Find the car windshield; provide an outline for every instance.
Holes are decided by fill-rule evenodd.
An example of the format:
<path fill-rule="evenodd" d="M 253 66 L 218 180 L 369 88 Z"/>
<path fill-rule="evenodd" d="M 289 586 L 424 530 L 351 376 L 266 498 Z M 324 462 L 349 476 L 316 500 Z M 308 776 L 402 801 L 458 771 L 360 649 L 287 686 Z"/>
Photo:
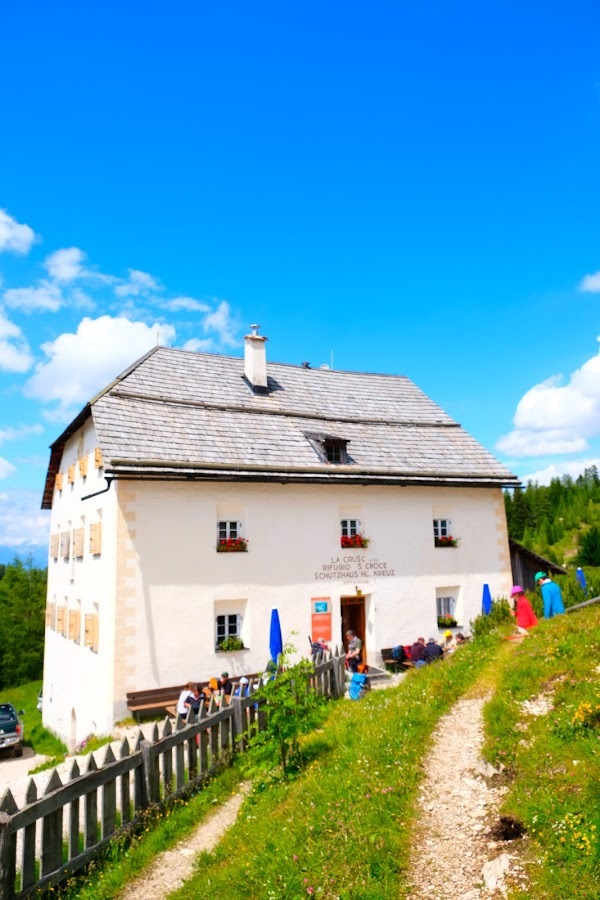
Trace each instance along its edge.
<path fill-rule="evenodd" d="M 0 723 L 5 723 L 15 721 L 16 717 L 16 714 L 13 707 L 9 705 L 3 704 L 0 707 Z"/>

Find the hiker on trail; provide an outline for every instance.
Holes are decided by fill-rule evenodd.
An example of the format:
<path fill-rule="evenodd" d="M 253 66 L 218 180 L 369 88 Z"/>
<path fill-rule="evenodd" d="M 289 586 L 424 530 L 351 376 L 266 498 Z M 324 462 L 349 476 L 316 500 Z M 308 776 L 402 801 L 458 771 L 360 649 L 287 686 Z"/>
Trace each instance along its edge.
<path fill-rule="evenodd" d="M 456 648 L 457 645 L 456 640 L 453 635 L 452 631 L 446 630 L 444 633 L 443 640 L 441 644 L 442 650 L 443 650 L 444 658 L 452 654 Z"/>
<path fill-rule="evenodd" d="M 190 696 L 194 687 L 194 683 L 190 681 L 184 687 L 179 696 L 177 704 L 177 713 L 180 718 L 185 721 L 190 707 Z"/>
<path fill-rule="evenodd" d="M 358 667 L 362 660 L 362 648 L 363 644 L 361 639 L 357 636 L 353 630 L 348 630 L 346 633 L 346 637 L 348 641 L 348 649 L 346 655 L 346 662 L 348 667 L 352 673 L 357 673 Z"/>
<path fill-rule="evenodd" d="M 440 645 L 436 641 L 434 637 L 430 637 L 425 648 L 425 654 L 426 654 L 428 663 L 430 663 L 443 658 L 443 651 Z"/>
<path fill-rule="evenodd" d="M 511 598 L 514 598 L 515 608 L 513 613 L 516 619 L 516 624 L 521 634 L 539 623 L 529 601 L 527 598 L 523 589 L 520 585 L 514 585 L 511 591 Z"/>
<path fill-rule="evenodd" d="M 564 613 L 564 606 L 560 587 L 549 578 L 545 572 L 539 570 L 534 577 L 535 584 L 541 587 L 544 609 L 544 618 L 549 619 L 557 615 Z"/>
<path fill-rule="evenodd" d="M 429 662 L 425 648 L 425 640 L 423 637 L 419 637 L 410 649 L 410 657 L 415 667 L 424 667 Z"/>

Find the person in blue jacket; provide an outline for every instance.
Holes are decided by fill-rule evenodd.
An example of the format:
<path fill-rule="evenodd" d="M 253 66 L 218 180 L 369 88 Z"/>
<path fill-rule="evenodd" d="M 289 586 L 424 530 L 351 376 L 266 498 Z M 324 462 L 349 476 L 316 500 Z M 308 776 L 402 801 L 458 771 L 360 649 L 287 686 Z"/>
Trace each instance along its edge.
<path fill-rule="evenodd" d="M 541 587 L 544 611 L 544 617 L 549 619 L 555 616 L 564 613 L 564 606 L 560 587 L 549 578 L 545 572 L 539 571 L 534 577 L 535 583 Z"/>

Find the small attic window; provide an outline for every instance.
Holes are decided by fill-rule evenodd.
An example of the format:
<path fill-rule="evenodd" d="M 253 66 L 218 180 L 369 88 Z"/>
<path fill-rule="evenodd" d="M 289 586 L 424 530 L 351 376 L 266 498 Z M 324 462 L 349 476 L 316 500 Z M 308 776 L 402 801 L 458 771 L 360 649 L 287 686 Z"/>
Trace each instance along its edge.
<path fill-rule="evenodd" d="M 347 462 L 347 441 L 343 440 L 326 438 L 323 443 L 324 454 L 327 462 L 332 463 L 343 463 Z"/>
<path fill-rule="evenodd" d="M 307 439 L 321 462 L 336 464 L 347 464 L 353 462 L 348 453 L 348 449 L 349 440 L 321 433 L 304 433 Z"/>

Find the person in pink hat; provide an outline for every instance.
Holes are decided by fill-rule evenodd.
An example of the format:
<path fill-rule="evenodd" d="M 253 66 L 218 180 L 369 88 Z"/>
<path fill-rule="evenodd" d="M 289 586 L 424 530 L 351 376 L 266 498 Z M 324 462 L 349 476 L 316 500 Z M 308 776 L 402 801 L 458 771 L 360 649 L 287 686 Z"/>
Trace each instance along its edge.
<path fill-rule="evenodd" d="M 536 625 L 538 621 L 528 599 L 527 598 L 523 589 L 520 585 L 514 585 L 511 591 L 511 596 L 514 600 L 515 607 L 514 612 L 517 626 L 522 634 L 531 628 Z"/>

